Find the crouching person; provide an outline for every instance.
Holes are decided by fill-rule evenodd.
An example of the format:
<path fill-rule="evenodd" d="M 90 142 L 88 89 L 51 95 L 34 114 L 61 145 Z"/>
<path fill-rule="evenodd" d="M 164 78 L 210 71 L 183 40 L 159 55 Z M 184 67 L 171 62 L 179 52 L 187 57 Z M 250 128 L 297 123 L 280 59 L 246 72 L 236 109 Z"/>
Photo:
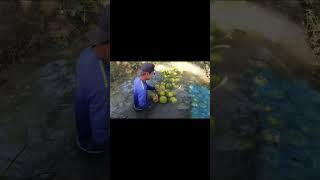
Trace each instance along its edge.
<path fill-rule="evenodd" d="M 78 60 L 76 70 L 75 106 L 75 113 L 77 136 L 77 143 L 80 149 L 88 153 L 102 153 L 106 151 L 109 134 L 109 66 L 110 45 L 109 41 L 110 37 L 109 14 L 110 14 L 108 5 L 103 11 L 99 24 L 99 27 L 89 33 L 90 47 L 86 48 L 81 54 Z"/>
<path fill-rule="evenodd" d="M 148 94 L 148 90 L 156 90 L 154 86 L 149 85 L 146 81 L 152 79 L 152 78 L 154 75 L 154 69 L 155 65 L 151 63 L 144 63 L 139 70 L 138 75 L 135 79 L 134 82 L 134 87 L 133 98 L 134 102 L 133 106 L 134 110 L 139 111 L 150 109 L 151 105 Z M 158 100 L 158 96 L 153 96 L 153 101 L 157 102 Z"/>

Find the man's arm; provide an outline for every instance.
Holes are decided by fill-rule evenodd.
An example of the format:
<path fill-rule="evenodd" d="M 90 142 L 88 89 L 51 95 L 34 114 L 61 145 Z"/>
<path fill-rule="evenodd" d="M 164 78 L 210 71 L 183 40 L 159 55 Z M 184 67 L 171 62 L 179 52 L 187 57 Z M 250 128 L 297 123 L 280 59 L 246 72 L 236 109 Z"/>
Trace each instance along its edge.
<path fill-rule="evenodd" d="M 93 141 L 99 145 L 103 145 L 107 143 L 108 132 L 109 112 L 109 102 L 107 102 L 108 97 L 109 95 L 104 83 L 103 73 L 105 73 L 99 66 L 95 66 L 90 70 L 94 70 L 91 75 L 90 73 L 87 89 L 88 87 L 88 95 L 89 113 L 91 125 L 92 137 Z M 106 74 L 107 78 L 105 79 L 108 79 L 108 74 Z"/>
<path fill-rule="evenodd" d="M 155 87 L 152 86 L 147 83 L 145 83 L 147 87 L 147 90 L 156 90 Z"/>
<path fill-rule="evenodd" d="M 147 95 L 147 91 L 145 90 L 140 90 L 138 93 L 138 98 L 139 104 L 141 107 L 142 108 L 148 108 L 149 104 L 148 105 Z"/>

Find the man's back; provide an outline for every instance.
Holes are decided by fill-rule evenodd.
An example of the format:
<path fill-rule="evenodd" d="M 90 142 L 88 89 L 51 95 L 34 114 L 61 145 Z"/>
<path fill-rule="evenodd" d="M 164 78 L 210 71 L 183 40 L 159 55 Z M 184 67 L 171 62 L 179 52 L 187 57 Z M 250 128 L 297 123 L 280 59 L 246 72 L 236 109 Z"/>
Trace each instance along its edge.
<path fill-rule="evenodd" d="M 82 145 L 90 143 L 101 145 L 106 144 L 107 138 L 107 133 L 109 110 L 109 79 L 107 78 L 107 83 L 108 87 L 105 87 L 105 81 L 103 75 L 104 72 L 107 77 L 109 77 L 109 64 L 103 64 L 101 60 L 95 55 L 92 48 L 86 48 L 81 54 L 77 64 L 75 102 L 75 116 L 77 124 L 78 138 L 78 142 Z"/>

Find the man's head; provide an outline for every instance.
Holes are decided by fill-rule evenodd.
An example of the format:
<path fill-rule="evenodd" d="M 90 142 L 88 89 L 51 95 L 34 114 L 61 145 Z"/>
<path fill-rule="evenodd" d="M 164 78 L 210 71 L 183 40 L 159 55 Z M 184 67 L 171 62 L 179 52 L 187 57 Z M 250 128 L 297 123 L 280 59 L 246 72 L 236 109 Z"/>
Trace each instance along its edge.
<path fill-rule="evenodd" d="M 105 60 L 108 60 L 110 55 L 110 4 L 103 9 L 103 10 L 99 20 L 98 27 L 88 33 L 88 38 L 90 42 L 90 46 L 95 48 L 94 49 L 95 53 L 101 58 Z"/>
<path fill-rule="evenodd" d="M 154 69 L 155 65 L 151 63 L 146 63 L 142 64 L 139 70 L 139 73 L 140 79 L 145 80 L 149 80 L 153 77 L 154 73 Z"/>

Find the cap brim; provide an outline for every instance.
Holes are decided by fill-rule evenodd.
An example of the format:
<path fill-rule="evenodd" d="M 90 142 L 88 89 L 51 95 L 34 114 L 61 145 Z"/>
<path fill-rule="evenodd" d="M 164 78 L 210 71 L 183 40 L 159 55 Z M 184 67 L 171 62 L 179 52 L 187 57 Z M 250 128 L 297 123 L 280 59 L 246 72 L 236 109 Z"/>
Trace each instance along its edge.
<path fill-rule="evenodd" d="M 89 41 L 91 47 L 92 46 L 103 42 L 107 42 L 110 41 L 110 32 L 106 32 L 100 29 L 100 28 L 96 28 L 92 30 L 87 33 L 87 37 Z"/>

